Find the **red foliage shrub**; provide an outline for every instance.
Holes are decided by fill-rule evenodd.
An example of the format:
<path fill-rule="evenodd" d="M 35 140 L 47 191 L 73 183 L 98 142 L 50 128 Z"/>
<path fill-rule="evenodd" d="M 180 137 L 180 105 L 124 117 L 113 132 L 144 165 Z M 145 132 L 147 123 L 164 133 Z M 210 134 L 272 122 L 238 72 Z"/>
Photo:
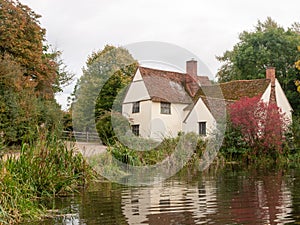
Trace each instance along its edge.
<path fill-rule="evenodd" d="M 234 127 L 240 129 L 246 142 L 253 148 L 255 154 L 266 154 L 281 153 L 284 140 L 284 134 L 287 128 L 288 122 L 285 117 L 285 115 L 281 110 L 276 104 L 268 104 L 260 100 L 260 96 L 251 98 L 245 97 L 232 104 L 229 109 L 231 121 Z"/>

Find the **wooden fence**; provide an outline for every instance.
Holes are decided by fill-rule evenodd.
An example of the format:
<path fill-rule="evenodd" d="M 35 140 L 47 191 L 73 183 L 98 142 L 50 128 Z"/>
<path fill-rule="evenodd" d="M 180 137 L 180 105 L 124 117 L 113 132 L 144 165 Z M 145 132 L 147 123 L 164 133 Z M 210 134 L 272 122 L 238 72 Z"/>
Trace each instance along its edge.
<path fill-rule="evenodd" d="M 99 142 L 99 138 L 98 133 L 90 132 L 85 132 L 67 131 L 63 131 L 63 139 L 67 140 L 83 142 L 91 142 L 91 143 L 95 142 Z"/>

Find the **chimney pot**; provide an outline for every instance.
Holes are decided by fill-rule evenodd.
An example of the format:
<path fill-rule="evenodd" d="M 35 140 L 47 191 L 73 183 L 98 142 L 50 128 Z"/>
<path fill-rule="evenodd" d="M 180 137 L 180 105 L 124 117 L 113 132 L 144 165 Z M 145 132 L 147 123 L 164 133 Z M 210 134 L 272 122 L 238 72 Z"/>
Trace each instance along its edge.
<path fill-rule="evenodd" d="M 270 79 L 271 81 L 271 85 L 274 86 L 275 86 L 276 75 L 275 74 L 275 67 L 267 67 L 266 70 L 266 79 Z"/>
<path fill-rule="evenodd" d="M 193 76 L 197 76 L 197 61 L 193 59 L 192 59 L 186 62 L 186 73 Z"/>

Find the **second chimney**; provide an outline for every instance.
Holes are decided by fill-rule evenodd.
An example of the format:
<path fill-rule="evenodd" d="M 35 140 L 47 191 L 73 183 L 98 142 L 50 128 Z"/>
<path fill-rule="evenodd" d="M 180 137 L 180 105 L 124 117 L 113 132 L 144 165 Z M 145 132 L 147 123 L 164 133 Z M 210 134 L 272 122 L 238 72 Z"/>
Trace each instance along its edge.
<path fill-rule="evenodd" d="M 275 86 L 276 75 L 275 74 L 275 67 L 267 67 L 266 72 L 266 79 L 270 79 L 271 81 L 271 85 L 274 86 Z"/>
<path fill-rule="evenodd" d="M 186 62 L 186 73 L 193 76 L 197 76 L 197 61 L 193 59 Z"/>

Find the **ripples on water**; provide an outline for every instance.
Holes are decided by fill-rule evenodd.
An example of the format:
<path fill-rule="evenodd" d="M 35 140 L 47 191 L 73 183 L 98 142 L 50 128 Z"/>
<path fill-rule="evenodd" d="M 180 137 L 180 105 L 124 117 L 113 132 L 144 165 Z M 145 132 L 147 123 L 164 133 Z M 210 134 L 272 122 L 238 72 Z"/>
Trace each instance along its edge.
<path fill-rule="evenodd" d="M 58 208 L 62 209 L 63 216 L 36 224 L 64 224 L 119 225 L 140 225 L 144 224 L 153 225 L 183 225 L 206 224 L 300 224 L 300 169 L 256 169 L 231 167 L 219 170 L 201 173 L 194 169 L 186 170 L 162 183 L 146 187 L 130 187 L 104 182 L 94 184 L 80 196 L 69 198 L 58 199 L 55 203 Z"/>

